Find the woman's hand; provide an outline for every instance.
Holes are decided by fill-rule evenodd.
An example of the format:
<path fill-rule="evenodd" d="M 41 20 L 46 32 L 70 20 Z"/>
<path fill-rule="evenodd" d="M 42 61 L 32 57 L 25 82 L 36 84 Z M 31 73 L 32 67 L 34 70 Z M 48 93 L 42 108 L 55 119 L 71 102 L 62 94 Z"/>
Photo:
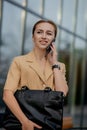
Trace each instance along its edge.
<path fill-rule="evenodd" d="M 22 123 L 22 130 L 34 130 L 35 127 L 39 129 L 43 128 L 30 120 L 26 120 L 28 121 L 25 121 L 25 123 Z"/>
<path fill-rule="evenodd" d="M 55 45 L 52 43 L 52 46 L 49 47 L 51 47 L 51 51 L 50 52 L 47 56 L 48 59 L 51 65 L 57 64 L 57 53 Z"/>

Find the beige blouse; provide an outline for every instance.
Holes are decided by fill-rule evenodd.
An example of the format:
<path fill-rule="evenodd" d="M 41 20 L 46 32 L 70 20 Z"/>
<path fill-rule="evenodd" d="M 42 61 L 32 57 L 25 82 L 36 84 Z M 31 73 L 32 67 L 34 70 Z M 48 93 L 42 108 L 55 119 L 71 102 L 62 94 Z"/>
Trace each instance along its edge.
<path fill-rule="evenodd" d="M 27 86 L 31 89 L 39 89 L 43 90 L 44 88 L 48 86 L 54 90 L 53 73 L 52 68 L 48 61 L 47 61 L 45 69 L 45 73 L 43 74 L 41 70 L 39 65 L 38 64 L 35 59 L 35 56 L 33 51 L 31 51 L 31 52 L 25 55 L 21 56 L 19 56 L 15 57 L 9 69 L 9 70 L 6 81 L 4 88 L 5 89 L 6 89 L 10 90 L 14 92 L 18 89 L 19 89 L 23 86 Z M 58 62 L 58 63 L 60 66 L 60 70 L 62 73 L 65 80 L 66 80 L 65 75 L 65 64 Z M 66 83 L 67 85 L 67 82 Z"/>

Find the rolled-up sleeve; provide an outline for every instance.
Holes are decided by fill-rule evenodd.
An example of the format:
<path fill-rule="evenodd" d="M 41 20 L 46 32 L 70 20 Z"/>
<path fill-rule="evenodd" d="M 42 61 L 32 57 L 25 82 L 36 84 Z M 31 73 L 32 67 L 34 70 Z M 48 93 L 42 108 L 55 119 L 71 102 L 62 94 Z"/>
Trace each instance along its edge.
<path fill-rule="evenodd" d="M 15 58 L 14 59 L 10 67 L 8 72 L 7 77 L 5 84 L 4 89 L 13 90 L 11 91 L 15 92 L 19 85 L 20 79 L 20 70 L 19 65 Z"/>

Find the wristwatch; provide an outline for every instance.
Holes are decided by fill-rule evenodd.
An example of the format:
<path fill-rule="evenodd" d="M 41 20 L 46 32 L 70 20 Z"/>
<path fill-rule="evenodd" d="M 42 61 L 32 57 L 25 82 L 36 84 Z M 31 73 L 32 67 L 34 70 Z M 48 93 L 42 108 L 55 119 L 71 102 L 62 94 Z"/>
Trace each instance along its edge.
<path fill-rule="evenodd" d="M 52 71 L 54 68 L 58 68 L 60 71 L 60 66 L 58 64 L 54 64 L 53 66 L 52 64 Z"/>

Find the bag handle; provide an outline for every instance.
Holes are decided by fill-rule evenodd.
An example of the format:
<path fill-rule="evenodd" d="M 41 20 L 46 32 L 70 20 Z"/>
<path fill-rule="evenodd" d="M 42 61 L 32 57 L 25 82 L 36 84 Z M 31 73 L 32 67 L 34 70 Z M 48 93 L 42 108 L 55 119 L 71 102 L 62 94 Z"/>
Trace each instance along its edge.
<path fill-rule="evenodd" d="M 45 87 L 44 91 L 49 92 L 47 91 L 51 91 L 53 90 L 49 87 Z M 30 89 L 26 86 L 22 86 L 21 90 L 27 90 Z"/>
<path fill-rule="evenodd" d="M 49 87 L 45 87 L 44 91 L 47 92 L 51 91 L 53 90 Z"/>

